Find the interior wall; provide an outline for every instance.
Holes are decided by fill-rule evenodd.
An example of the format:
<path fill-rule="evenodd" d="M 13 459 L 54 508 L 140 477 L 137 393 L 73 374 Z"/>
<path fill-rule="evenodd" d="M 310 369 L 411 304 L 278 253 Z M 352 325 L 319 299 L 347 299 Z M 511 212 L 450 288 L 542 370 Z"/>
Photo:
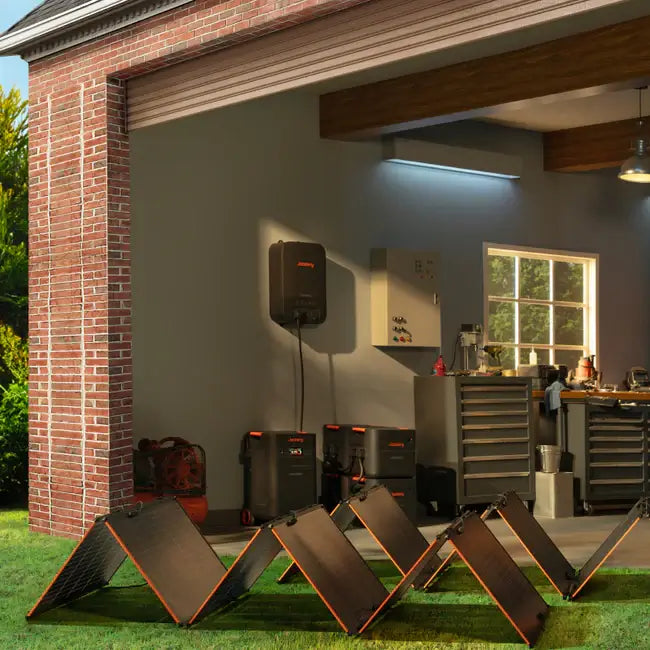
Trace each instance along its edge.
<path fill-rule="evenodd" d="M 368 262 L 370 247 L 425 248 L 440 251 L 443 273 L 441 290 L 443 350 L 448 360 L 460 322 L 483 322 L 482 249 L 483 241 L 600 253 L 600 361 L 606 381 L 619 382 L 627 366 L 648 363 L 648 245 L 650 225 L 650 201 L 642 188 L 621 183 L 612 174 L 544 174 L 539 134 L 474 123 L 437 127 L 418 135 L 440 141 L 514 153 L 524 158 L 524 172 L 520 182 L 465 175 L 381 162 L 380 143 L 343 143 L 318 139 L 318 99 L 308 94 L 289 93 L 132 132 L 132 189 L 134 416 L 135 437 L 182 436 L 205 447 L 208 459 L 208 497 L 211 509 L 240 508 L 242 497 L 242 476 L 238 456 L 241 434 L 250 429 L 292 429 L 298 425 L 297 340 L 268 318 L 268 245 L 283 238 L 321 241 L 328 253 L 328 320 L 323 326 L 305 333 L 306 430 L 318 432 L 325 422 L 369 422 L 403 426 L 413 426 L 412 375 L 428 372 L 438 350 L 385 352 L 370 346 Z"/>

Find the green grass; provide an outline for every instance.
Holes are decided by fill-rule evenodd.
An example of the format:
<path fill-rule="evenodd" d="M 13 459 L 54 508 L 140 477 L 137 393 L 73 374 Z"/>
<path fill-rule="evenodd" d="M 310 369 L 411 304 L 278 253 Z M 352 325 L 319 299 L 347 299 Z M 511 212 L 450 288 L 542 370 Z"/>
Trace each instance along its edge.
<path fill-rule="evenodd" d="M 90 648 L 141 649 L 214 648 L 405 648 L 409 647 L 481 649 L 524 647 L 518 636 L 466 568 L 454 565 L 440 580 L 433 594 L 411 593 L 361 638 L 347 638 L 317 596 L 302 579 L 284 587 L 275 583 L 288 560 L 277 559 L 247 596 L 223 613 L 213 614 L 189 630 L 177 628 L 132 565 L 123 565 L 110 586 L 59 609 L 45 613 L 36 622 L 26 623 L 24 616 L 75 545 L 70 541 L 27 532 L 25 511 L 0 511 L 0 649 L 40 648 L 83 649 Z M 650 649 L 650 571 L 602 569 L 577 603 L 563 602 L 536 568 L 525 568 L 526 574 L 552 607 L 538 648 Z M 373 569 L 389 587 L 399 579 L 390 562 L 371 562 Z"/>

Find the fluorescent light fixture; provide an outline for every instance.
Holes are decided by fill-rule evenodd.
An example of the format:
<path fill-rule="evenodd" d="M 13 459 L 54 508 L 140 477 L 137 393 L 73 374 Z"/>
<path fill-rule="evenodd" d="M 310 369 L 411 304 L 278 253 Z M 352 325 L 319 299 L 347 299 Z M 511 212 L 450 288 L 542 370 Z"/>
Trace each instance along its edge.
<path fill-rule="evenodd" d="M 494 152 L 451 146 L 425 141 L 395 138 L 384 141 L 383 157 L 385 161 L 456 172 L 508 179 L 518 179 L 521 175 L 521 158 Z"/>

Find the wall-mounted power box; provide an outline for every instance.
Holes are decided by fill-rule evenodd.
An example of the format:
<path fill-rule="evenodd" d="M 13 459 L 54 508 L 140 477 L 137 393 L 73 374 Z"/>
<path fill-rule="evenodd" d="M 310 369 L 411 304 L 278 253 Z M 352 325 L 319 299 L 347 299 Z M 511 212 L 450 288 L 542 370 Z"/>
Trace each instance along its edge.
<path fill-rule="evenodd" d="M 323 323 L 326 317 L 326 256 L 324 247 L 318 243 L 304 242 L 290 242 L 278 241 L 269 247 L 269 278 L 270 318 L 281 325 L 295 324 L 299 319 L 301 325 L 317 325 Z"/>
<path fill-rule="evenodd" d="M 371 250 L 371 342 L 373 346 L 392 347 L 441 347 L 441 328 L 439 264 L 439 257 L 437 253 L 429 251 L 384 248 Z"/>

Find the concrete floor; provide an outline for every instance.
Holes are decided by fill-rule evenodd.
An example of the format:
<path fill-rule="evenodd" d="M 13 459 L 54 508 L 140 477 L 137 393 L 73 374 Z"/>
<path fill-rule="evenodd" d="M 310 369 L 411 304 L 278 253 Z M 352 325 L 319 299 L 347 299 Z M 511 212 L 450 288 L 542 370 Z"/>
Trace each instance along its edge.
<path fill-rule="evenodd" d="M 577 568 L 581 567 L 620 521 L 624 519 L 624 515 L 597 515 L 589 517 L 577 517 L 557 519 L 537 517 L 537 519 L 571 564 Z M 650 568 L 650 521 L 642 519 L 609 558 L 607 565 L 634 568 Z M 533 564 L 532 559 L 500 518 L 491 518 L 487 524 L 516 562 L 522 565 Z M 239 554 L 252 534 L 250 530 L 237 533 L 208 536 L 208 540 L 219 555 L 235 555 Z M 386 557 L 367 531 L 362 528 L 356 528 L 345 533 L 365 559 L 380 559 Z M 430 541 L 449 524 L 443 523 L 419 527 L 423 534 Z M 444 557 L 449 551 L 449 547 L 445 546 L 439 555 Z"/>

